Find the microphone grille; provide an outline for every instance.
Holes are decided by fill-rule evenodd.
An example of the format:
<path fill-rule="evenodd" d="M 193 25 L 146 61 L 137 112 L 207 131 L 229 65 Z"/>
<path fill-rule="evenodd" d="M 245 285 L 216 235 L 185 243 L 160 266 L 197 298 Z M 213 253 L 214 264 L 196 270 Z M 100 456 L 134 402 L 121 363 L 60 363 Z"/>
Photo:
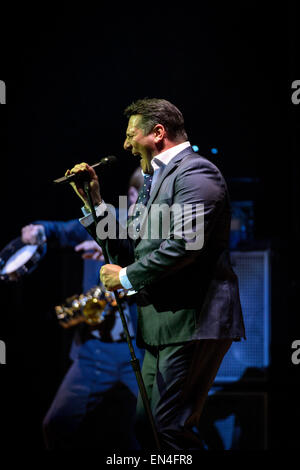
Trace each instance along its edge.
<path fill-rule="evenodd" d="M 113 155 L 108 155 L 110 156 L 107 156 L 101 159 L 101 163 L 105 164 L 112 163 L 116 163 L 117 161 L 117 157 Z"/>

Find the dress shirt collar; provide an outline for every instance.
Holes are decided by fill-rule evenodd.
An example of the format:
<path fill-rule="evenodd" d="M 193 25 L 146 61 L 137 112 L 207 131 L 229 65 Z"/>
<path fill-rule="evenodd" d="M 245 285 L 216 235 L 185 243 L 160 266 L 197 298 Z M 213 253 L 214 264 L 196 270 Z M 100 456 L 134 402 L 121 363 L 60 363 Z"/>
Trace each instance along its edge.
<path fill-rule="evenodd" d="M 166 166 L 173 158 L 183 150 L 191 145 L 189 141 L 186 141 L 182 143 L 174 146 L 163 152 L 162 152 L 156 156 L 152 159 L 151 164 L 153 171 L 157 170 L 158 168 Z"/>

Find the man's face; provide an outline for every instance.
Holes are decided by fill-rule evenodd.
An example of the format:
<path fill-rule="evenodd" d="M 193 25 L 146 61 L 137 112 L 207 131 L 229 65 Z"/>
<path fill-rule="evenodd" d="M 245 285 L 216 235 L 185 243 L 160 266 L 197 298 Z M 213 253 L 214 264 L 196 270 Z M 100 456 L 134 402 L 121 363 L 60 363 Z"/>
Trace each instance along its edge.
<path fill-rule="evenodd" d="M 150 162 L 155 154 L 156 149 L 154 139 L 154 134 L 150 133 L 149 135 L 145 136 L 142 129 L 139 126 L 141 115 L 134 115 L 129 118 L 128 125 L 126 132 L 126 138 L 124 144 L 124 150 L 130 150 L 132 154 L 141 158 L 141 164 L 142 168 L 149 168 Z"/>

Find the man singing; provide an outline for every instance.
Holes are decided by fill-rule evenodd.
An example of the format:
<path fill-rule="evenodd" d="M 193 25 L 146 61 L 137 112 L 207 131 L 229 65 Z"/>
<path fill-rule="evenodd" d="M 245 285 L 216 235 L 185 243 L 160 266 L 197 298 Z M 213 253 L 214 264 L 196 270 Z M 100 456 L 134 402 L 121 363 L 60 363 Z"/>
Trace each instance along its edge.
<path fill-rule="evenodd" d="M 206 397 L 222 361 L 232 342 L 246 337 L 240 303 L 237 278 L 231 267 L 228 246 L 230 226 L 230 204 L 226 184 L 219 170 L 212 163 L 194 152 L 188 140 L 181 112 L 171 103 L 163 99 L 142 99 L 131 104 L 125 111 L 128 123 L 124 148 L 140 158 L 145 180 L 137 202 L 146 205 L 147 219 L 141 217 L 141 210 L 135 211 L 128 226 L 128 236 L 117 239 L 103 238 L 100 242 L 107 250 L 113 263 L 102 267 L 100 273 L 103 284 L 110 290 L 122 288 L 135 289 L 139 314 L 138 325 L 138 344 L 146 349 L 142 373 L 162 449 L 201 449 L 201 440 L 197 432 L 200 417 Z M 85 163 L 80 163 L 66 174 L 89 171 L 92 202 L 96 208 L 97 220 L 101 223 L 110 209 L 102 199 L 98 177 L 93 169 Z M 137 436 L 144 449 L 154 449 L 154 444 L 142 401 L 139 396 L 137 407 Z M 171 217 L 168 235 L 153 236 L 150 226 L 161 228 L 165 221 L 157 207 L 165 206 L 182 208 L 182 214 L 188 214 L 186 223 Z M 87 215 L 80 221 L 96 239 L 96 229 L 91 215 Z M 88 206 L 83 189 L 77 184 L 75 190 L 84 201 L 86 211 Z"/>

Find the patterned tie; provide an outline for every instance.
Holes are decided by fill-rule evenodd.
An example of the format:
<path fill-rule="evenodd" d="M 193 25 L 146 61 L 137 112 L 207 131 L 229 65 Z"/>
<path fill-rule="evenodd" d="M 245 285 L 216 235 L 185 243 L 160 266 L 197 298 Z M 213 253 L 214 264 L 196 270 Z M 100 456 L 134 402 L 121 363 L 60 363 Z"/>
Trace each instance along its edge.
<path fill-rule="evenodd" d="M 148 174 L 144 174 L 144 183 L 139 193 L 139 195 L 136 204 L 143 204 L 145 207 L 150 197 L 150 192 L 152 181 L 152 175 Z M 134 230 L 136 233 L 137 237 L 140 231 L 140 222 L 141 222 L 140 218 L 141 212 L 137 209 L 134 214 L 133 219 Z"/>
<path fill-rule="evenodd" d="M 137 201 L 137 204 L 141 203 L 145 205 L 146 206 L 148 201 L 150 197 L 150 192 L 152 180 L 152 175 L 148 174 L 144 174 L 144 183 L 142 188 L 139 193 Z"/>

